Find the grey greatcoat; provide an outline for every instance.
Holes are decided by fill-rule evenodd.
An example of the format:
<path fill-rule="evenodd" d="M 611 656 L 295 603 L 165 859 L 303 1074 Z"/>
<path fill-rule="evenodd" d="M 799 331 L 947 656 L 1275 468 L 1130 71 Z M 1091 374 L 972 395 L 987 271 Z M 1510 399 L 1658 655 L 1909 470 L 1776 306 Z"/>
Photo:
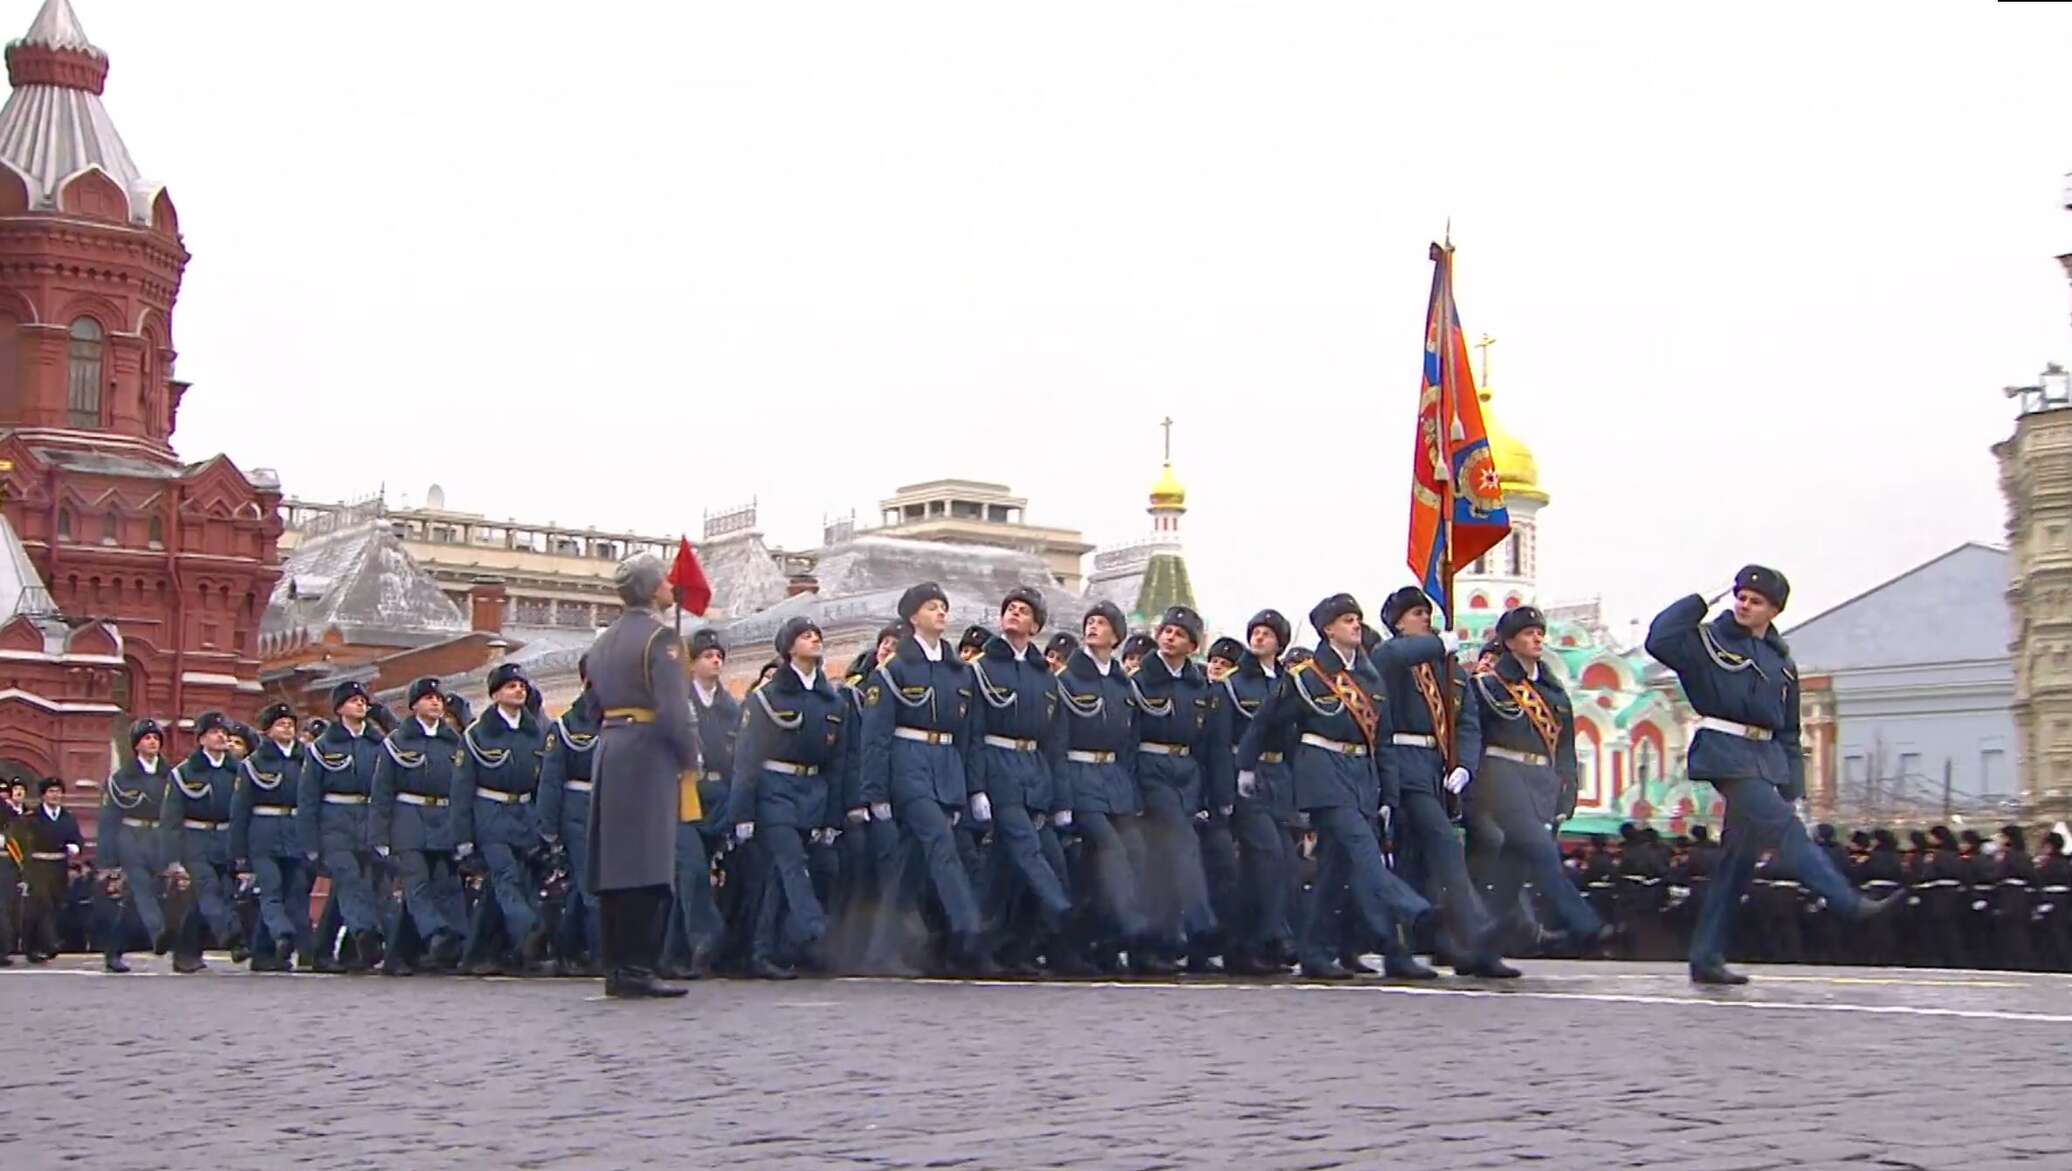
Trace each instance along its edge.
<path fill-rule="evenodd" d="M 680 774 L 699 768 L 698 740 L 691 713 L 681 642 L 651 609 L 629 607 L 599 638 L 588 653 L 589 678 L 596 698 L 605 715 L 593 767 L 592 815 L 588 826 L 588 868 L 592 891 L 669 885 L 673 882 Z"/>

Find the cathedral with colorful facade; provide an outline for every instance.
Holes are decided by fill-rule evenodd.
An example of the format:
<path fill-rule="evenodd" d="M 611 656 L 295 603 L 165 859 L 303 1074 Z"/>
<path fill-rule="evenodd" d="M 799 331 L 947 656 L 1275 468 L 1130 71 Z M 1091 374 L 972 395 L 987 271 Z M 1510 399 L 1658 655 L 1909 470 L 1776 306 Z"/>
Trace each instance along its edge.
<path fill-rule="evenodd" d="M 1479 397 L 1512 523 L 1511 535 L 1459 574 L 1454 587 L 1460 602 L 1454 623 L 1465 646 L 1481 645 L 1504 610 L 1527 604 L 1539 605 L 1548 616 L 1548 661 L 1571 694 L 1576 714 L 1579 791 L 1576 816 L 1562 827 L 1570 834 L 1611 833 L 1623 822 L 1651 826 L 1665 833 L 1684 833 L 1693 824 L 1717 825 L 1719 806 L 1711 787 L 1690 782 L 1684 772 L 1688 737 L 1696 719 L 1676 681 L 1641 649 L 1638 638 L 1619 639 L 1603 620 L 1598 601 L 1548 605 L 1537 597 L 1538 515 L 1551 503 L 1530 447 L 1504 428 L 1492 407 L 1486 369 Z"/>

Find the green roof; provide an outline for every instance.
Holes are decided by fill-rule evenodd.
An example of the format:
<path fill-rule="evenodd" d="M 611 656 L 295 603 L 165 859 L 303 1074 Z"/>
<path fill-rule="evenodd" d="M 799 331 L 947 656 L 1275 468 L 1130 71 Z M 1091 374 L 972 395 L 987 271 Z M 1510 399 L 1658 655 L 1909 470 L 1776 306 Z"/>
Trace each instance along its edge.
<path fill-rule="evenodd" d="M 1140 625 L 1148 625 L 1157 620 L 1172 605 L 1182 605 L 1198 609 L 1186 564 L 1182 557 L 1174 553 L 1155 553 L 1147 564 L 1133 614 L 1133 621 Z"/>

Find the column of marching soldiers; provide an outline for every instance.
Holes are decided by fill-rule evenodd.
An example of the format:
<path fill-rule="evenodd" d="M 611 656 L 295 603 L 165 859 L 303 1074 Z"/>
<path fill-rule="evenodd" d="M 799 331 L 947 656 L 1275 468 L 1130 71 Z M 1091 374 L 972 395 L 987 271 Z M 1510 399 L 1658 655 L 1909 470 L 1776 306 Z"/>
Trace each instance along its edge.
<path fill-rule="evenodd" d="M 1600 845 L 1566 867 L 1555 836 L 1577 801 L 1575 734 L 1570 698 L 1541 661 L 1546 619 L 1529 605 L 1507 611 L 1475 654 L 1433 630 L 1433 603 L 1413 586 L 1388 596 L 1375 631 L 1352 596 L 1337 593 L 1310 610 L 1316 649 L 1293 648 L 1291 623 L 1272 609 L 1202 651 L 1203 620 L 1185 605 L 1168 609 L 1152 633 L 1130 634 L 1117 606 L 1096 603 L 1073 631 L 1049 635 L 1042 593 L 1016 588 L 1000 602 L 996 631 L 975 625 L 951 645 L 947 596 L 931 582 L 905 591 L 894 623 L 836 677 L 822 664 L 821 630 L 801 617 L 785 622 L 755 686 L 738 702 L 719 681 L 728 651 L 708 629 L 686 640 L 702 765 L 683 780 L 663 975 L 679 978 L 715 971 L 784 980 L 800 971 L 998 975 L 1206 972 L 1347 979 L 1377 953 L 1390 977 L 1433 979 L 1417 953 L 1430 951 L 1464 977 L 1514 977 L 1505 954 L 1665 956 L 1688 943 L 1694 979 L 1738 981 L 1723 965 L 1736 918 L 1754 921 L 1758 958 L 1959 963 L 1983 949 L 2018 966 L 2069 962 L 2064 844 L 2055 840 L 2039 875 L 2015 836 L 1998 876 L 1964 865 L 1956 841 L 1919 842 L 1904 870 L 1889 834 L 1846 854 L 1828 831 L 1816 843 L 1784 812 L 1802 792 L 1795 668 L 1765 618 L 1783 607 L 1783 577 L 1752 566 L 1736 578 L 1736 609 L 1707 622 L 1703 598 L 1681 599 L 1654 622 L 1648 649 L 1679 674 L 1701 716 L 1691 767 L 1729 802 L 1725 842 L 1679 839 L 1674 855 L 1652 830 L 1628 830 L 1617 856 Z M 302 726 L 287 704 L 267 706 L 250 729 L 212 711 L 193 720 L 197 748 L 175 764 L 156 720 L 130 728 L 130 757 L 106 782 L 97 848 L 105 968 L 123 973 L 127 915 L 180 973 L 200 971 L 210 942 L 257 970 L 591 974 L 599 957 L 597 902 L 585 875 L 593 754 L 607 717 L 588 690 L 554 719 L 521 669 L 507 663 L 490 672 L 481 714 L 428 678 L 410 685 L 399 717 L 347 682 L 330 695 L 333 718 Z M 75 838 L 9 834 L 19 866 L 58 866 L 79 850 Z M 311 889 L 321 875 L 330 895 L 313 924 Z"/>

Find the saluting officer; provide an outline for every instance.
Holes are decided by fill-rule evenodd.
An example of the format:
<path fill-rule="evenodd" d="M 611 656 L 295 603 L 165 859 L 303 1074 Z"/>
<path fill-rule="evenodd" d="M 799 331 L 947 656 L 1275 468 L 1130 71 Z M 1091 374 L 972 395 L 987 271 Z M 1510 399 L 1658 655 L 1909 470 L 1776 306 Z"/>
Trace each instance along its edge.
<path fill-rule="evenodd" d="M 372 880 L 367 815 L 373 777 L 382 754 L 381 733 L 369 724 L 370 698 L 361 683 L 350 681 L 334 686 L 329 699 L 335 717 L 312 742 L 298 787 L 297 829 L 306 859 L 317 864 L 330 881 L 329 906 L 335 906 L 355 941 L 357 953 L 346 958 L 347 971 L 365 971 L 381 960 L 382 950 L 378 905 Z M 320 962 L 328 957 L 333 937 L 319 933 Z"/>
<path fill-rule="evenodd" d="M 425 946 L 428 967 L 451 971 L 459 962 L 467 916 L 455 855 L 452 791 L 461 746 L 460 735 L 446 718 L 448 706 L 435 677 L 415 679 L 406 694 L 411 714 L 386 738 L 373 780 L 370 807 L 370 837 L 375 852 L 392 866 L 403 897 L 386 929 L 394 953 L 402 936 L 403 918 L 406 914 Z M 384 971 L 403 975 L 408 967 L 397 954 L 384 959 Z"/>
<path fill-rule="evenodd" d="M 518 952 L 508 966 L 524 974 L 532 971 L 544 952 L 544 932 L 537 905 L 538 889 L 527 862 L 542 838 L 532 809 L 546 747 L 546 730 L 527 702 L 533 688 L 518 665 L 504 662 L 491 670 L 485 683 L 491 702 L 461 737 L 461 750 L 452 781 L 452 816 L 456 856 L 463 860 L 479 849 L 488 868 L 493 896 L 481 899 L 470 927 L 467 951 L 480 965 L 492 964 L 486 945 L 499 912 L 508 941 Z"/>
<path fill-rule="evenodd" d="M 818 626 L 798 615 L 782 624 L 774 645 L 786 665 L 766 684 L 749 695 L 741 737 L 735 749 L 729 804 L 738 842 L 753 842 L 765 872 L 750 945 L 750 974 L 767 979 L 793 979 L 794 963 L 812 959 L 827 931 L 827 918 L 812 881 L 805 847 L 807 837 L 824 821 L 830 788 L 841 792 L 852 727 L 847 703 L 821 670 L 822 636 Z"/>
<path fill-rule="evenodd" d="M 1202 642 L 1202 619 L 1192 608 L 1175 604 L 1160 617 L 1154 653 L 1146 656 L 1129 682 L 1138 736 L 1136 769 L 1147 855 L 1146 888 L 1156 941 L 1132 951 L 1132 966 L 1155 975 L 1177 971 L 1176 958 L 1219 927 L 1209 900 L 1201 847 L 1193 822 L 1216 814 L 1227 817 L 1236 800 L 1227 712 L 1220 689 L 1211 689 L 1204 672 L 1191 658 Z"/>
<path fill-rule="evenodd" d="M 675 863 L 676 830 L 685 802 L 684 785 L 696 803 L 699 751 L 679 640 L 660 619 L 658 610 L 674 600 L 665 565 L 653 554 L 642 554 L 620 563 L 614 577 L 623 612 L 592 646 L 588 658 L 592 688 L 605 718 L 595 761 L 588 867 L 599 900 L 608 998 L 679 997 L 687 990 L 655 980 Z"/>
<path fill-rule="evenodd" d="M 1383 703 L 1381 676 L 1361 648 L 1365 614 L 1351 595 L 1340 593 L 1320 601 L 1308 615 L 1321 640 L 1312 658 L 1288 670 L 1267 705 L 1256 714 L 1239 750 L 1239 768 L 1256 776 L 1263 755 L 1274 742 L 1288 745 L 1297 808 L 1309 814 L 1318 836 L 1319 865 L 1300 946 L 1302 971 L 1311 978 L 1346 979 L 1350 975 L 1338 961 L 1339 941 L 1334 925 L 1340 900 L 1346 899 L 1369 934 L 1385 945 L 1394 940 L 1399 919 L 1407 926 L 1429 910 L 1429 903 L 1386 867 L 1374 821 L 1394 799 L 1373 752 L 1382 731 Z"/>
<path fill-rule="evenodd" d="M 537 812 L 541 836 L 550 849 L 566 849 L 572 882 L 562 910 L 556 946 L 558 974 L 602 975 L 599 911 L 588 873 L 588 832 L 594 788 L 593 763 L 603 717 L 590 685 L 586 655 L 578 660 L 577 669 L 582 688 L 573 703 L 549 725 L 538 787 Z"/>
<path fill-rule="evenodd" d="M 255 878 L 261 930 L 256 933 L 251 964 L 254 971 L 288 971 L 291 956 L 300 950 L 306 967 L 314 964 L 314 935 L 309 911 L 314 875 L 294 823 L 299 782 L 308 751 L 296 740 L 296 715 L 287 703 L 274 703 L 259 712 L 260 743 L 239 764 L 233 796 L 229 844 L 235 872 Z"/>
<path fill-rule="evenodd" d="M 1472 677 L 1471 705 L 1464 705 L 1463 714 L 1479 716 L 1483 754 L 1464 796 L 1465 813 L 1496 862 L 1491 905 L 1507 909 L 1516 905 L 1521 881 L 1530 879 L 1571 934 L 1587 943 L 1605 936 L 1607 928 L 1568 877 L 1553 836 L 1555 823 L 1572 815 L 1578 789 L 1573 705 L 1566 691 L 1541 662 L 1546 628 L 1543 612 L 1529 604 L 1506 611 L 1495 626 L 1497 654 Z M 1512 970 L 1493 969 L 1462 974 L 1501 976 Z"/>
<path fill-rule="evenodd" d="M 203 970 L 203 928 L 219 946 L 228 945 L 241 954 L 236 942 L 242 938 L 230 900 L 230 858 L 229 832 L 237 769 L 228 752 L 229 721 L 221 712 L 209 711 L 195 719 L 198 748 L 171 772 L 159 823 L 168 860 L 191 881 L 192 907 L 176 930 L 174 970 L 183 974 Z"/>
<path fill-rule="evenodd" d="M 168 863 L 159 826 L 170 769 L 161 755 L 165 734 L 159 722 L 146 718 L 134 722 L 129 729 L 131 755 L 108 779 L 99 817 L 96 864 L 103 873 L 119 871 L 123 879 L 122 903 L 136 911 L 156 954 L 164 954 L 172 946 L 157 884 Z M 122 954 L 123 923 L 119 920 L 104 942 L 104 969 L 117 973 L 129 971 Z"/>
<path fill-rule="evenodd" d="M 947 596 L 938 584 L 930 582 L 908 588 L 898 602 L 899 617 L 912 628 L 865 685 L 861 757 L 865 805 L 891 804 L 899 826 L 922 852 L 930 885 L 947 918 L 952 965 L 987 973 L 992 968 L 983 946 L 977 902 L 953 837 L 953 821 L 967 806 L 976 821 L 990 821 L 990 806 L 984 794 L 968 792 L 967 763 L 973 725 L 973 674 L 943 639 L 949 616 Z M 874 966 L 893 960 L 906 904 L 902 872 L 889 881 L 869 959 Z M 893 870 L 903 872 L 906 853 L 902 851 Z"/>
<path fill-rule="evenodd" d="M 1134 946 L 1149 930 L 1140 903 L 1137 876 L 1143 850 L 1136 823 L 1141 806 L 1136 779 L 1138 734 L 1129 685 L 1115 652 L 1127 628 L 1119 607 L 1103 600 L 1088 610 L 1081 622 L 1082 642 L 1056 676 L 1063 717 L 1056 723 L 1050 753 L 1056 782 L 1068 805 L 1053 815 L 1054 828 L 1077 834 L 1082 844 L 1081 880 L 1072 884 L 1080 897 L 1073 944 L 1052 949 L 1051 970 L 1062 975 L 1093 973 L 1096 959 L 1105 968 L 1120 949 Z"/>
<path fill-rule="evenodd" d="M 1241 777 L 1230 825 L 1239 851 L 1242 910 L 1239 923 L 1225 925 L 1231 936 L 1224 960 L 1225 970 L 1236 975 L 1284 974 L 1295 943 L 1289 906 L 1300 888 L 1291 832 L 1296 819 L 1294 784 L 1286 762 L 1287 747 L 1276 732 L 1269 732 L 1251 774 Z M 1288 620 L 1276 610 L 1266 609 L 1252 616 L 1234 668 L 1220 681 L 1230 706 L 1233 747 L 1241 743 L 1262 707 L 1280 684 L 1279 658 L 1292 634 Z"/>
<path fill-rule="evenodd" d="M 1482 751 L 1480 718 L 1464 671 L 1454 659 L 1452 642 L 1433 631 L 1434 603 L 1419 587 L 1405 586 L 1383 603 L 1380 618 L 1392 636 L 1374 655 L 1383 680 L 1390 733 L 1383 750 L 1385 767 L 1393 770 L 1402 810 L 1401 840 L 1431 884 L 1428 892 L 1446 917 L 1458 974 L 1502 978 L 1518 975 L 1494 951 L 1492 923 L 1469 877 L 1464 852 L 1446 807 L 1446 796 L 1458 796 L 1467 788 Z M 1423 973 L 1392 970 L 1392 976 Z M 1392 955 L 1388 962 L 1400 966 L 1400 958 Z"/>
<path fill-rule="evenodd" d="M 1073 906 L 1067 890 L 1065 860 L 1051 822 L 1055 813 L 1069 807 L 1066 795 L 1060 793 L 1044 750 L 1059 719 L 1056 679 L 1033 642 L 1048 618 L 1041 592 L 1023 585 L 1007 592 L 1000 607 L 1000 635 L 991 636 L 971 665 L 977 686 L 977 744 L 973 749 L 970 779 L 974 806 L 983 798 L 993 818 L 994 844 L 986 859 L 985 920 L 1001 936 L 995 949 L 1016 946 L 1015 966 L 1026 971 L 1043 938 L 1059 929 Z M 1024 892 L 1034 899 L 1041 921 L 1033 925 L 1010 923 L 1012 908 Z"/>
<path fill-rule="evenodd" d="M 1707 984 L 1741 984 L 1747 980 L 1724 963 L 1736 910 L 1762 853 L 1774 849 L 1785 870 L 1826 900 L 1831 911 L 1848 920 L 1864 919 L 1899 902 L 1896 897 L 1867 901 L 1810 841 L 1792 806 L 1804 793 L 1804 763 L 1800 747 L 1799 678 L 1787 646 L 1771 625 L 1788 599 L 1789 583 L 1775 570 L 1750 564 L 1735 576 L 1732 608 L 1706 624 L 1707 601 L 1697 593 L 1673 603 L 1652 621 L 1646 643 L 1648 653 L 1676 672 L 1700 720 L 1690 748 L 1689 776 L 1712 784 L 1726 804 L 1723 855 L 1694 934 L 1690 962 L 1692 980 Z"/>

